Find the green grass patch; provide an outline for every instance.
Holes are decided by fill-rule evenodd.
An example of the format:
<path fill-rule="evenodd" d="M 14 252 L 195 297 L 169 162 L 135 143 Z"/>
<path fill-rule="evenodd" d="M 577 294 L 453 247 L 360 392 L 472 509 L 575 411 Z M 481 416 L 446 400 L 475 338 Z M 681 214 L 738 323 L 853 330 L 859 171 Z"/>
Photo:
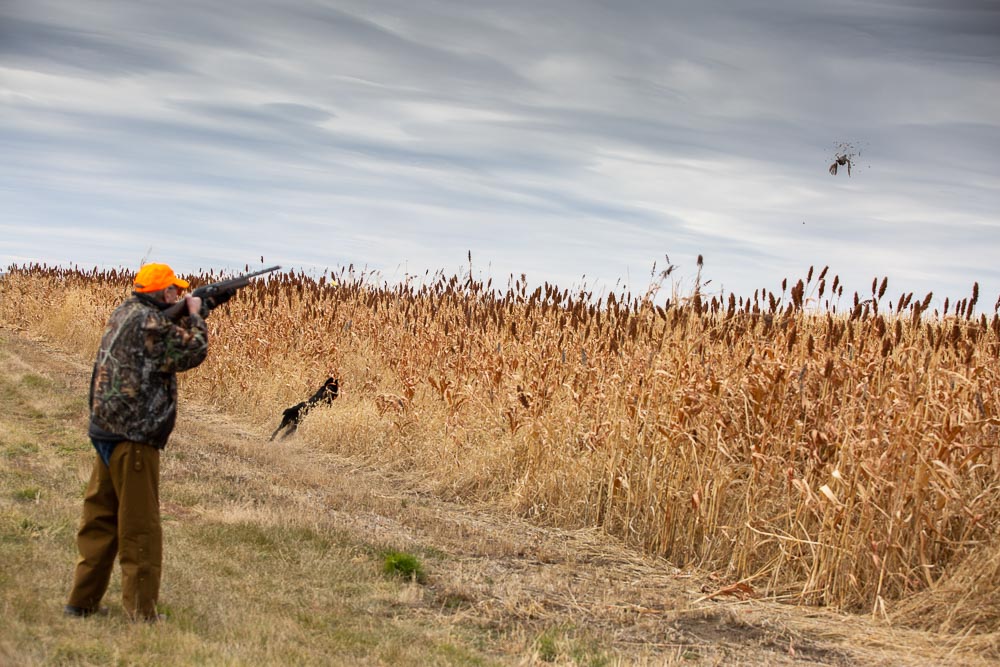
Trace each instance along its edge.
<path fill-rule="evenodd" d="M 55 452 L 62 456 L 74 456 L 82 452 L 88 452 L 93 451 L 93 446 L 89 440 L 79 439 L 72 439 L 60 442 L 55 444 Z"/>
<path fill-rule="evenodd" d="M 17 490 L 13 494 L 14 499 L 20 501 L 33 501 L 37 502 L 41 496 L 41 490 L 37 487 L 28 487 Z"/>
<path fill-rule="evenodd" d="M 426 577 L 421 560 L 415 555 L 390 549 L 382 554 L 383 567 L 382 567 L 383 573 L 387 575 L 421 583 L 425 583 Z"/>
<path fill-rule="evenodd" d="M 21 378 L 20 384 L 26 388 L 32 390 L 47 390 L 51 388 L 53 382 L 49 379 L 38 375 L 28 373 Z"/>
<path fill-rule="evenodd" d="M 0 449 L 5 457 L 11 458 L 27 456 L 38 453 L 39 448 L 36 443 L 24 440 L 14 440 L 6 438 L 0 438 Z"/>
<path fill-rule="evenodd" d="M 590 637 L 580 634 L 571 627 L 560 626 L 548 628 L 538 635 L 534 643 L 534 651 L 539 660 L 546 663 L 569 663 L 589 667 L 605 667 L 613 663 L 611 659 L 602 649 L 600 642 Z"/>
<path fill-rule="evenodd" d="M 559 651 L 556 640 L 556 635 L 552 632 L 548 630 L 539 635 L 535 643 L 537 653 L 540 660 L 544 662 L 554 662 L 559 655 Z"/>
<path fill-rule="evenodd" d="M 266 557 L 281 553 L 285 555 L 294 554 L 294 550 L 327 550 L 333 545 L 333 538 L 319 533 L 311 528 L 294 525 L 271 525 L 241 521 L 232 523 L 216 522 L 199 525 L 195 531 L 198 537 L 204 544 L 230 550 L 240 550 L 257 557 Z"/>

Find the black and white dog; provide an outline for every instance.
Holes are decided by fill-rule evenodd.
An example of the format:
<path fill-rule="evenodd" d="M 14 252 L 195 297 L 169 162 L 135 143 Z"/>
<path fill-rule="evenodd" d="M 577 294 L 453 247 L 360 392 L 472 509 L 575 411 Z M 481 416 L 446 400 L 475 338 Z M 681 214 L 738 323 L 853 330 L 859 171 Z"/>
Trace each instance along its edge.
<path fill-rule="evenodd" d="M 331 404 L 339 395 L 339 379 L 330 377 L 325 382 L 309 399 L 284 410 L 282 420 L 279 426 L 269 438 L 272 442 L 282 429 L 289 427 L 287 431 L 282 435 L 282 440 L 296 431 L 298 425 L 309 409 L 320 403 Z"/>

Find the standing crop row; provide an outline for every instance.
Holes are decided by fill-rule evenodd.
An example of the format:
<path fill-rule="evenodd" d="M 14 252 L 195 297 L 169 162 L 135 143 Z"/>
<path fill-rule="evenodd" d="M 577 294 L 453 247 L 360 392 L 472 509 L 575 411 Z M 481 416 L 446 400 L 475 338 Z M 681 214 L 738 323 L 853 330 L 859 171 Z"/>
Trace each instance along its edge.
<path fill-rule="evenodd" d="M 297 392 L 324 373 L 352 369 L 354 376 L 342 378 L 349 399 L 374 406 L 380 428 L 405 444 L 387 451 L 462 495 L 487 498 L 541 522 L 565 526 L 597 526 L 648 552 L 745 582 L 761 593 L 809 602 L 875 609 L 933 585 L 997 532 L 1000 516 L 997 398 L 1000 391 L 1000 315 L 979 310 L 977 286 L 970 297 L 931 311 L 932 295 L 887 297 L 887 280 L 874 280 L 869 294 L 844 297 L 843 285 L 825 269 L 775 293 L 761 288 L 751 296 L 695 294 L 665 298 L 656 285 L 644 294 L 571 292 L 548 283 L 530 290 L 523 275 L 504 286 L 442 273 L 391 285 L 349 267 L 318 277 L 289 272 L 256 282 L 210 321 L 217 346 L 194 384 L 205 396 L 235 407 L 262 382 L 280 380 Z M 34 266 L 10 271 L 3 284 L 2 321 L 41 322 L 47 305 L 40 300 L 18 314 L 8 301 L 61 284 L 106 297 L 128 286 L 128 273 L 67 271 Z M 191 276 L 196 284 L 216 276 Z"/>

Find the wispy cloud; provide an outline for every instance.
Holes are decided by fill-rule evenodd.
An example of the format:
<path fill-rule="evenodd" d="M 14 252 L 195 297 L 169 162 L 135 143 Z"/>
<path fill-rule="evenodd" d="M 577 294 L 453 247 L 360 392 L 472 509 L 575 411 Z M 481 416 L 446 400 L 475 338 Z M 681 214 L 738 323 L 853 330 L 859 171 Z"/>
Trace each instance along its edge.
<path fill-rule="evenodd" d="M 43 261 L 130 265 L 152 245 L 156 257 L 183 268 L 236 267 L 263 254 L 286 265 L 318 268 L 352 262 L 396 273 L 460 266 L 471 249 L 479 267 L 499 278 L 525 271 L 534 282 L 587 280 L 643 288 L 652 264 L 668 253 L 689 283 L 701 253 L 713 285 L 744 293 L 804 274 L 809 265 L 828 265 L 855 289 L 864 289 L 874 275 L 889 275 L 893 290 L 963 294 L 979 279 L 985 295 L 1000 289 L 990 250 L 1000 241 L 1000 12 L 994 4 L 967 0 L 947 4 L 920 0 L 826 3 L 773 0 L 685 2 L 408 2 L 385 0 L 134 3 L 15 0 L 0 5 L 0 129 L 1 263 L 27 256 Z M 826 174 L 836 144 L 846 140 L 862 150 L 851 178 Z"/>

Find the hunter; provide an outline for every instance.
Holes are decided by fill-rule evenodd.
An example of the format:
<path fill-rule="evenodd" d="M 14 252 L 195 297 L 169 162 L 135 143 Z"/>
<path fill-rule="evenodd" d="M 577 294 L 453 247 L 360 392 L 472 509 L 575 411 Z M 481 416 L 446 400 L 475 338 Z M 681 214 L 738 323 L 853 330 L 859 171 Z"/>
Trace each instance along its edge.
<path fill-rule="evenodd" d="M 123 611 L 130 620 L 154 622 L 164 619 L 157 611 L 162 559 L 162 535 L 159 505 L 159 458 L 175 425 L 177 400 L 176 373 L 197 367 L 208 355 L 208 333 L 198 297 L 184 295 L 187 316 L 173 322 L 163 311 L 180 300 L 189 283 L 176 277 L 169 265 L 152 263 L 142 266 L 135 278 L 133 293 L 112 312 L 101 341 L 91 379 L 89 436 L 96 450 L 91 476 L 85 492 L 82 517 L 77 535 L 78 557 L 65 615 L 80 617 L 108 613 L 99 606 L 108 586 L 116 555 L 121 565 Z"/>

